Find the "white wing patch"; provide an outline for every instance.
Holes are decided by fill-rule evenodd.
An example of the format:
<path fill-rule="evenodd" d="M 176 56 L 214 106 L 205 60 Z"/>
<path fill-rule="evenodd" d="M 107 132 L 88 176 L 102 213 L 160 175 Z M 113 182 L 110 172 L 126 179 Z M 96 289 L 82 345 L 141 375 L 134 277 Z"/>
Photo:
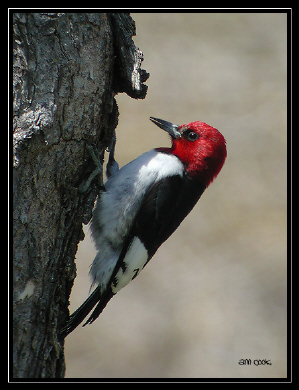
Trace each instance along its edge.
<path fill-rule="evenodd" d="M 112 283 L 112 292 L 115 294 L 129 283 L 138 275 L 143 268 L 146 263 L 148 259 L 148 254 L 143 244 L 138 237 L 135 237 L 132 242 L 129 248 L 121 266 L 115 277 L 115 279 Z"/>

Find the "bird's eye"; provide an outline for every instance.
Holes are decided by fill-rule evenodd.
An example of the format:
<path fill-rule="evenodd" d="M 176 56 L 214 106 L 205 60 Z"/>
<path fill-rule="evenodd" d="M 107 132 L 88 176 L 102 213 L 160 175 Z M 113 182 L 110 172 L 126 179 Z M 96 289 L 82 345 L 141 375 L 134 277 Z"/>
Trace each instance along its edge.
<path fill-rule="evenodd" d="M 192 131 L 188 130 L 185 132 L 184 133 L 184 138 L 189 141 L 193 141 L 192 142 L 198 139 L 199 137 L 200 136 L 196 133 Z"/>

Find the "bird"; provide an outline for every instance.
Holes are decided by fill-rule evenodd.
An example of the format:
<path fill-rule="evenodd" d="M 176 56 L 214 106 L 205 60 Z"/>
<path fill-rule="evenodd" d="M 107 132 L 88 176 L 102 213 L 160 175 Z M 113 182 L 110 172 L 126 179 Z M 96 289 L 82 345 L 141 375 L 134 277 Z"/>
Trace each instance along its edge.
<path fill-rule="evenodd" d="M 90 270 L 94 290 L 81 306 L 70 316 L 61 332 L 64 337 L 70 333 L 89 315 L 84 325 L 93 323 L 103 311 L 110 299 L 124 287 L 137 277 L 159 248 L 173 233 L 193 208 L 205 190 L 220 172 L 227 156 L 226 141 L 222 134 L 215 128 L 203 122 L 197 121 L 179 126 L 161 119 L 149 117 L 153 123 L 170 135 L 171 147 L 159 147 L 144 153 L 120 169 L 114 157 L 114 145 L 110 153 L 107 169 L 107 179 L 103 189 L 98 196 L 90 224 L 92 235 L 97 251 Z"/>

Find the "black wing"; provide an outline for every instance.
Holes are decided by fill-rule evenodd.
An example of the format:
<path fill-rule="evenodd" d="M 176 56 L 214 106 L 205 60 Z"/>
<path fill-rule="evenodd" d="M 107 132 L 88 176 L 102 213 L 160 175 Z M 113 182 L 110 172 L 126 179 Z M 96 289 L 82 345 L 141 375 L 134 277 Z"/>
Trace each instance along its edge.
<path fill-rule="evenodd" d="M 183 176 L 175 175 L 159 181 L 155 183 L 150 187 L 145 196 L 139 211 L 137 214 L 133 228 L 132 236 L 138 236 L 145 246 L 149 254 L 149 259 L 152 257 L 162 243 L 169 238 L 192 209 L 195 205 L 206 188 L 201 182 L 191 179 L 187 176 Z"/>

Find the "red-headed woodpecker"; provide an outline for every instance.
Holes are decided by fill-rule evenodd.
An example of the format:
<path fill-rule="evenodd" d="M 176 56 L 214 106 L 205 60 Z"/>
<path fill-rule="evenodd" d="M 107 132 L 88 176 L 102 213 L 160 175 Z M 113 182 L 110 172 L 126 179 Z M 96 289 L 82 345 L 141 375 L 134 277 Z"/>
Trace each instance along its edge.
<path fill-rule="evenodd" d="M 92 282 L 98 286 L 87 299 L 70 317 L 62 332 L 65 336 L 78 326 L 90 312 L 94 308 L 92 313 L 84 324 L 91 323 L 98 317 L 109 301 L 117 292 L 137 276 L 153 256 L 162 243 L 172 234 L 195 205 L 206 188 L 219 173 L 225 161 L 227 153 L 224 137 L 218 130 L 202 122 L 194 122 L 179 126 L 163 120 L 151 117 L 151 121 L 170 134 L 172 142 L 171 148 L 157 148 L 143 154 L 120 169 L 114 159 L 114 149 L 110 154 L 108 172 L 108 179 L 105 184 L 105 190 L 98 197 L 91 223 L 91 229 L 96 248 L 98 252 L 91 267 Z"/>

